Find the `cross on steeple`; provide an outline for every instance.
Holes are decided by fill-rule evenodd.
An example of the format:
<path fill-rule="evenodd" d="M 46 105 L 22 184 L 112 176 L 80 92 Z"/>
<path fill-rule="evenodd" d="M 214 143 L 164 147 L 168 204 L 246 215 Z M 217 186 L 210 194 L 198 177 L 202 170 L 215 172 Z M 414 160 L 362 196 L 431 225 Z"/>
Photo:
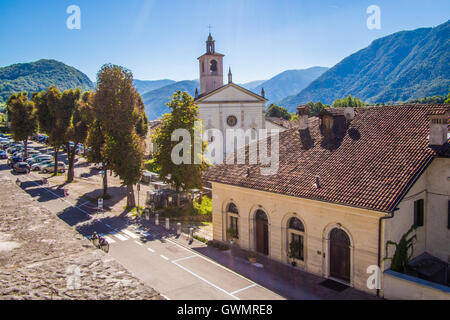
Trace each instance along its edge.
<path fill-rule="evenodd" d="M 211 34 L 212 27 L 213 26 L 209 25 L 208 24 L 209 34 Z"/>

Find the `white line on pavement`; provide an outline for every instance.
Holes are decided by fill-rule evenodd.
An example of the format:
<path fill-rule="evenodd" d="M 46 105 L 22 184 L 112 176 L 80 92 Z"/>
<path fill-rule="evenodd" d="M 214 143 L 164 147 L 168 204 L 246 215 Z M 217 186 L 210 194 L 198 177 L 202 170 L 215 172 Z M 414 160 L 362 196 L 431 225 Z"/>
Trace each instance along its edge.
<path fill-rule="evenodd" d="M 107 242 L 111 244 L 117 242 L 115 240 L 110 237 L 106 236 L 103 237 L 107 240 Z"/>
<path fill-rule="evenodd" d="M 230 294 L 234 294 L 233 295 L 244 291 L 254 287 L 259 286 L 255 283 L 249 286 L 233 292 Z"/>
<path fill-rule="evenodd" d="M 123 241 L 129 240 L 129 239 L 122 235 L 118 234 L 113 234 L 113 236 L 114 236 L 120 240 Z"/>
<path fill-rule="evenodd" d="M 147 248 L 147 250 L 153 253 L 156 251 L 150 248 Z"/>
<path fill-rule="evenodd" d="M 236 300 L 240 300 L 241 299 L 228 292 L 222 288 L 214 284 L 200 276 L 188 269 L 184 267 L 176 262 L 171 262 L 173 263 L 187 272 L 198 278 L 203 281 L 217 289 L 222 292 L 230 296 Z"/>
<path fill-rule="evenodd" d="M 161 255 L 160 254 L 161 258 L 162 258 L 168 261 L 170 259 L 166 257 L 167 256 Z"/>
<path fill-rule="evenodd" d="M 223 269 L 241 278 L 246 280 L 251 283 L 255 283 L 254 282 L 247 278 L 224 266 L 212 260 L 201 255 L 197 255 L 201 258 Z M 173 241 L 169 239 L 164 239 L 167 241 L 191 253 L 195 253 L 193 251 Z"/>
<path fill-rule="evenodd" d="M 135 243 L 141 246 L 143 246 L 143 244 L 137 241 L 135 241 Z"/>
<path fill-rule="evenodd" d="M 188 257 L 182 258 L 172 261 L 173 262 L 178 262 L 191 259 L 193 258 L 200 257 L 197 255 L 192 255 L 194 256 L 190 256 Z"/>
<path fill-rule="evenodd" d="M 131 232 L 132 231 L 126 230 L 122 230 L 122 232 L 134 239 L 139 239 L 140 237 Z"/>

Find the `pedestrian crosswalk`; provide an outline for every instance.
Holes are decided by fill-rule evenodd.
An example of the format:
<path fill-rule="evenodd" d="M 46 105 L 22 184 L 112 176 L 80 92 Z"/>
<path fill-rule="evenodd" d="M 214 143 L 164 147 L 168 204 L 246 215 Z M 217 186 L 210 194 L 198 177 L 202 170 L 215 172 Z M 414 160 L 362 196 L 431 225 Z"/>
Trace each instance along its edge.
<path fill-rule="evenodd" d="M 109 244 L 111 244 L 115 243 L 119 241 L 127 241 L 133 239 L 138 239 L 141 237 L 140 236 L 130 231 L 125 229 L 126 230 L 117 231 L 119 230 L 114 230 L 111 232 L 107 234 L 98 234 L 103 237 L 104 237 Z M 90 240 L 92 235 L 85 235 L 85 237 L 89 240 Z"/>

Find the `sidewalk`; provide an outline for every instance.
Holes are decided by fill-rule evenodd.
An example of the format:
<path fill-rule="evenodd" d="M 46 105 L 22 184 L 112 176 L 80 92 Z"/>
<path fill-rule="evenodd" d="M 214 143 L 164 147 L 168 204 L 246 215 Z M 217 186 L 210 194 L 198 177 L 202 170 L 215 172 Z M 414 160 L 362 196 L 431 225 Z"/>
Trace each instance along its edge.
<path fill-rule="evenodd" d="M 282 264 L 265 257 L 258 257 L 258 264 L 253 265 L 246 259 L 247 255 L 245 251 L 234 247 L 233 250 L 221 251 L 217 249 L 206 245 L 196 240 L 190 245 L 185 234 L 177 238 L 176 235 L 175 226 L 171 225 L 171 231 L 164 230 L 164 221 L 160 221 L 160 226 L 155 226 L 153 219 L 149 221 L 140 221 L 140 224 L 147 229 L 156 231 L 173 241 L 181 245 L 197 252 L 236 272 L 266 288 L 290 300 L 375 300 L 380 298 L 352 288 L 348 288 L 341 292 L 334 291 L 321 285 L 326 279 L 300 270 L 289 265 Z"/>

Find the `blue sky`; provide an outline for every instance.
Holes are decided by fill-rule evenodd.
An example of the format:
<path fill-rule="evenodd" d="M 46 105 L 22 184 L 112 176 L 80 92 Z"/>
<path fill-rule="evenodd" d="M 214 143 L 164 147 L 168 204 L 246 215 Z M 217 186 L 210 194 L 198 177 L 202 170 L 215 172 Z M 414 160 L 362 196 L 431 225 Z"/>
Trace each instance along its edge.
<path fill-rule="evenodd" d="M 175 80 L 198 79 L 198 57 L 204 53 L 209 23 L 216 42 L 216 50 L 226 55 L 223 65 L 232 67 L 234 82 L 238 83 L 267 79 L 287 69 L 299 69 L 315 66 L 333 66 L 347 56 L 367 46 L 375 39 L 398 31 L 435 26 L 450 19 L 450 0 L 442 0 L 276 0 L 117 0 L 107 1 L 101 0 L 0 0 L 0 66 L 46 58 L 56 59 L 79 69 L 95 80 L 96 74 L 102 65 L 109 62 L 122 65 L 132 70 L 135 78 L 148 80 L 169 78 Z M 81 9 L 81 30 L 69 30 L 66 26 L 67 15 L 66 10 L 69 5 L 78 5 Z M 369 30 L 366 26 L 367 15 L 366 10 L 369 5 L 378 5 L 381 10 L 381 30 Z"/>

